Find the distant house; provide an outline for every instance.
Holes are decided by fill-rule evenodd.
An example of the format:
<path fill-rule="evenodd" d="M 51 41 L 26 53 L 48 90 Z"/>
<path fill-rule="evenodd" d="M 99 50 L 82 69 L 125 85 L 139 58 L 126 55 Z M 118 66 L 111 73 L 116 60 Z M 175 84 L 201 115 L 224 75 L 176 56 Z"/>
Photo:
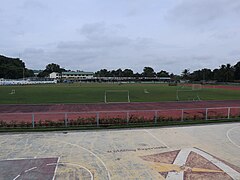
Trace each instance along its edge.
<path fill-rule="evenodd" d="M 61 77 L 61 73 L 53 72 L 49 74 L 49 77 L 52 79 L 60 79 Z"/>
<path fill-rule="evenodd" d="M 93 78 L 94 73 L 92 72 L 76 71 L 78 72 L 72 71 L 68 71 L 70 72 L 63 72 L 61 73 L 53 72 L 48 76 L 53 79 L 58 79 L 63 78 L 61 79 L 76 80 L 89 79 Z"/>

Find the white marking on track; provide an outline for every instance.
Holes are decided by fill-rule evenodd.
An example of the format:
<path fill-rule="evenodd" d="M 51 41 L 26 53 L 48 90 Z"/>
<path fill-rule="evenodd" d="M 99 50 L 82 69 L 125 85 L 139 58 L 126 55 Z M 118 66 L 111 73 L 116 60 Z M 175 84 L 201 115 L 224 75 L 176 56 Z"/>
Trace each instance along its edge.
<path fill-rule="evenodd" d="M 240 126 L 236 126 L 238 127 L 234 127 L 228 130 L 226 134 L 227 137 L 230 142 L 237 147 L 240 148 L 240 145 L 236 144 L 230 137 L 229 134 L 232 130 L 236 128 L 240 128 Z"/>

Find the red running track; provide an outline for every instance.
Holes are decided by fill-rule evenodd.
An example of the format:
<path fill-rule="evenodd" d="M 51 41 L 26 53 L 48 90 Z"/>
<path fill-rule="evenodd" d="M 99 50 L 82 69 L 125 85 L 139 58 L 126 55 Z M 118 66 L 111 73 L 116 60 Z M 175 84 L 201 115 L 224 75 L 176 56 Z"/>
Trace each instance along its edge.
<path fill-rule="evenodd" d="M 85 112 L 112 111 L 117 111 L 140 110 L 156 110 L 177 109 L 181 109 L 204 108 L 227 107 L 240 107 L 240 100 L 226 100 L 222 101 L 187 101 L 181 102 L 183 101 L 177 102 L 158 102 L 130 103 L 113 103 L 105 104 L 101 103 L 97 104 L 43 104 L 39 105 L 33 104 L 34 105 L 25 104 L 27 105 L 22 104 L 18 105 L 0 105 L 0 113 L 22 113 L 45 112 Z"/>
<path fill-rule="evenodd" d="M 228 100 L 226 101 L 197 101 L 193 102 L 188 101 L 182 102 L 160 102 L 138 103 L 122 103 L 100 104 L 53 104 L 31 105 L 0 105 L 0 122 L 2 121 L 10 123 L 13 122 L 19 123 L 24 122 L 31 123 L 32 119 L 32 112 L 34 115 L 35 123 L 40 123 L 40 121 L 44 121 L 48 120 L 58 122 L 62 122 L 65 118 L 65 113 L 67 113 L 67 119 L 76 121 L 80 118 L 83 123 L 88 124 L 92 124 L 96 123 L 96 113 L 99 112 L 100 124 L 109 124 L 108 119 L 115 118 L 121 119 L 126 123 L 127 116 L 134 118 L 129 121 L 137 121 L 136 118 L 142 118 L 148 121 L 152 121 L 155 116 L 170 119 L 168 118 L 181 119 L 182 111 L 178 109 L 189 109 L 184 111 L 184 118 L 191 119 L 195 117 L 196 118 L 204 119 L 206 110 L 205 109 L 207 108 L 233 107 L 240 107 L 240 100 Z M 208 112 L 209 116 L 216 118 L 220 116 L 224 117 L 228 116 L 228 110 L 225 108 L 220 109 L 213 109 Z M 240 108 L 232 108 L 230 116 L 240 116 Z M 157 114 L 155 114 L 153 110 L 157 110 Z"/>

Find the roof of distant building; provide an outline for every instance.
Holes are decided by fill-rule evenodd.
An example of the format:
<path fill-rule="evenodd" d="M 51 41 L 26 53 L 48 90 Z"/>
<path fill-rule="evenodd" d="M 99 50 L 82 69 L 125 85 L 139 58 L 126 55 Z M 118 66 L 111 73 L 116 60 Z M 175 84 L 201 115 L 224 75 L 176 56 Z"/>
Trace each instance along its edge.
<path fill-rule="evenodd" d="M 75 72 L 71 71 L 69 72 L 62 72 L 62 75 L 92 75 L 95 73 L 91 72 L 87 72 L 81 71 Z"/>

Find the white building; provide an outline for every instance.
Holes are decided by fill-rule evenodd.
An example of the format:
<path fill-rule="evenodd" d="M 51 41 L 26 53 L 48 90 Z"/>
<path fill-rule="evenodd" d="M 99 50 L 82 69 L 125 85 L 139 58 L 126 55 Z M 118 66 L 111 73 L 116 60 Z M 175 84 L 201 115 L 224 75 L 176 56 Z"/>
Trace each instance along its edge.
<path fill-rule="evenodd" d="M 57 79 L 61 78 L 61 73 L 53 72 L 51 73 L 50 73 L 49 77 L 53 79 Z"/>
<path fill-rule="evenodd" d="M 92 72 L 87 72 L 81 71 L 75 72 L 71 71 L 69 72 L 64 72 L 60 73 L 54 72 L 49 75 L 50 78 L 54 79 L 58 79 L 62 78 L 63 79 L 78 80 L 85 79 L 89 79 L 93 78 L 94 73 Z"/>

